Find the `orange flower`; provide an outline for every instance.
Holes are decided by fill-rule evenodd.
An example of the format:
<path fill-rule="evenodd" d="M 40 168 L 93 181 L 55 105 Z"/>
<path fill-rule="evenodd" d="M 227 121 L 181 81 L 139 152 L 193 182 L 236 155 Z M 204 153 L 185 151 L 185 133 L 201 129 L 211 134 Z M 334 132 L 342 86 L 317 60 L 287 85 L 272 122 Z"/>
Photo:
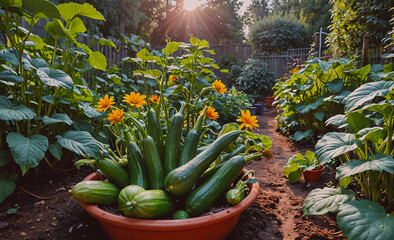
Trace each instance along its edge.
<path fill-rule="evenodd" d="M 170 81 L 174 82 L 178 82 L 179 80 L 177 76 L 171 75 L 170 74 L 169 79 Z"/>
<path fill-rule="evenodd" d="M 294 73 L 298 73 L 300 70 L 300 69 L 296 67 L 296 68 L 291 69 L 289 72 L 292 74 Z"/>
<path fill-rule="evenodd" d="M 251 131 L 253 128 L 254 127 L 259 127 L 258 123 L 257 125 L 258 119 L 257 121 L 256 116 L 251 116 L 251 114 L 249 110 L 245 110 L 247 111 L 245 113 L 242 109 L 241 112 L 241 116 L 238 116 L 237 122 L 242 122 L 242 123 L 239 128 L 240 129 L 242 129 L 244 126 L 250 129 Z"/>
<path fill-rule="evenodd" d="M 159 103 L 160 99 L 161 98 L 156 95 L 151 95 L 153 96 L 149 98 L 149 101 L 152 103 Z"/>
<path fill-rule="evenodd" d="M 130 95 L 126 94 L 123 101 L 129 103 L 132 107 L 135 106 L 138 108 L 142 107 L 143 104 L 147 104 L 146 99 L 145 101 L 146 95 L 140 95 L 140 93 L 131 92 Z"/>
<path fill-rule="evenodd" d="M 223 93 L 227 92 L 226 86 L 220 81 L 222 80 L 215 80 L 212 84 L 212 85 L 216 91 L 220 93 L 221 94 L 225 94 Z"/>
<path fill-rule="evenodd" d="M 210 106 L 209 106 L 206 111 L 205 114 L 205 116 L 213 120 L 217 119 L 219 117 L 217 112 L 215 112 L 216 109 Z M 200 114 L 203 112 L 201 109 Z"/>
<path fill-rule="evenodd" d="M 109 98 L 107 93 L 104 98 L 100 98 L 98 104 L 97 106 L 96 104 L 97 111 L 102 112 L 100 111 L 105 111 L 112 105 L 116 103 L 113 101 L 114 97 L 113 96 Z"/>
<path fill-rule="evenodd" d="M 123 110 L 115 109 L 117 110 L 112 110 L 112 112 L 107 119 L 107 120 L 111 121 L 111 125 L 116 124 L 119 122 L 123 122 L 123 114 L 124 114 Z"/>
<path fill-rule="evenodd" d="M 268 159 L 269 160 L 273 158 L 273 154 L 271 150 L 266 149 L 262 151 L 262 155 Z"/>

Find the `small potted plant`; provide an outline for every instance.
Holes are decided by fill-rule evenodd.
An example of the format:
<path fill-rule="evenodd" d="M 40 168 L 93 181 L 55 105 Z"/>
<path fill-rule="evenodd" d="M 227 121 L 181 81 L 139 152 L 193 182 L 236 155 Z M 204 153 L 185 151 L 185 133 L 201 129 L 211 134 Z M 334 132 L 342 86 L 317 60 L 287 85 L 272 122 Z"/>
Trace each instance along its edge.
<path fill-rule="evenodd" d="M 325 167 L 324 165 L 319 165 L 318 160 L 315 156 L 314 152 L 307 151 L 305 156 L 299 153 L 291 157 L 288 162 L 284 167 L 284 171 L 285 175 L 289 180 L 291 184 L 298 182 L 302 175 L 303 175 L 306 182 L 314 181 L 318 181 Z"/>

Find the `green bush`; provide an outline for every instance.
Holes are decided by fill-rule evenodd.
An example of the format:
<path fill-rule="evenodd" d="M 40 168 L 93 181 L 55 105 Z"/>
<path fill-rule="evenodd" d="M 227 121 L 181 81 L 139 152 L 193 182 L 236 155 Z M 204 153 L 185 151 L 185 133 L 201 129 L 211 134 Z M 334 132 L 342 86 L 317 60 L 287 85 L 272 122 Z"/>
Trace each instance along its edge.
<path fill-rule="evenodd" d="M 284 17 L 276 15 L 272 15 L 272 16 L 264 18 L 255 25 L 251 27 L 249 35 L 249 40 L 253 47 L 255 51 L 266 54 L 270 54 L 279 53 L 285 51 L 290 48 L 295 48 L 308 47 L 310 42 L 306 33 L 306 26 L 294 17 L 286 16 Z"/>
<path fill-rule="evenodd" d="M 250 95 L 250 98 L 256 101 L 263 99 L 263 97 L 272 95 L 272 89 L 275 83 L 274 75 L 272 71 L 269 69 L 267 64 L 255 59 L 248 59 L 239 77 L 236 81 L 236 88 L 240 91 L 242 91 Z"/>

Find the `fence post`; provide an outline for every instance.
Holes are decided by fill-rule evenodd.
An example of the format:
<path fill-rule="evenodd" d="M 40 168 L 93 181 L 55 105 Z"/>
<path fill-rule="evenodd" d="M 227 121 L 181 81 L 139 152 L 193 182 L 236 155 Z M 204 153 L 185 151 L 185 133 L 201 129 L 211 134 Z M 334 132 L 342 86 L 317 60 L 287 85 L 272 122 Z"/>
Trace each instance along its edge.
<path fill-rule="evenodd" d="M 317 53 L 318 53 L 320 44 L 320 32 L 316 32 L 314 35 L 314 50 L 315 58 Z"/>
<path fill-rule="evenodd" d="M 370 36 L 368 35 L 364 35 L 363 38 L 362 56 L 362 66 L 366 66 L 369 62 L 368 56 L 369 54 L 369 48 L 368 50 L 369 46 Z"/>

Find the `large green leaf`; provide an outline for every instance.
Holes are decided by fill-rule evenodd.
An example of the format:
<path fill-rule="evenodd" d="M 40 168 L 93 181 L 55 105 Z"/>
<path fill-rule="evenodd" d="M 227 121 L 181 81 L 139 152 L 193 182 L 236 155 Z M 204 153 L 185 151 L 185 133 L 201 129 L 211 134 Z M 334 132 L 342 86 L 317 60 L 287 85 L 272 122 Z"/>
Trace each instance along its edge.
<path fill-rule="evenodd" d="M 305 199 L 303 206 L 303 212 L 304 212 L 303 216 L 312 215 L 323 215 L 329 212 L 337 212 L 339 208 L 344 202 L 353 200 L 355 196 L 355 192 L 351 191 L 347 191 L 344 187 L 336 188 L 330 188 L 326 187 L 322 189 L 318 188 L 311 191 Z"/>
<path fill-rule="evenodd" d="M 391 156 L 381 153 L 377 153 L 372 159 L 364 160 L 353 159 L 340 165 L 337 169 L 336 179 L 340 179 L 358 174 L 367 171 L 385 171 L 394 174 L 394 160 Z"/>
<path fill-rule="evenodd" d="M 43 122 L 47 125 L 57 123 L 65 123 L 69 125 L 71 125 L 73 122 L 69 117 L 67 114 L 58 113 L 54 113 L 49 117 L 45 116 L 42 118 Z"/>
<path fill-rule="evenodd" d="M 73 35 L 70 30 L 66 29 L 65 28 L 63 24 L 60 20 L 55 20 L 46 24 L 45 29 L 51 36 L 52 38 L 57 39 L 63 37 L 64 37 L 75 42 L 77 42 L 76 41 Z"/>
<path fill-rule="evenodd" d="M 320 98 L 315 101 L 315 102 L 310 104 L 306 104 L 300 103 L 296 104 L 295 109 L 298 112 L 302 114 L 304 114 L 312 110 L 316 110 L 322 103 L 323 99 L 321 98 Z"/>
<path fill-rule="evenodd" d="M 181 44 L 182 43 L 174 42 L 169 42 L 168 44 L 167 42 L 167 46 L 161 51 L 164 53 L 168 56 L 177 51 L 179 47 Z"/>
<path fill-rule="evenodd" d="M 70 24 L 68 28 L 70 32 L 73 36 L 74 37 L 76 37 L 78 33 L 82 33 L 86 32 L 86 28 L 83 22 L 80 18 L 76 17 L 70 22 Z"/>
<path fill-rule="evenodd" d="M 342 89 L 343 84 L 343 80 L 338 78 L 334 79 L 333 81 L 329 82 L 326 83 L 327 88 L 335 93 L 339 93 Z"/>
<path fill-rule="evenodd" d="M 300 131 L 295 132 L 293 136 L 294 141 L 300 141 L 305 138 L 306 139 L 311 138 L 313 135 L 313 131 L 310 129 L 308 129 L 308 130 L 304 132 Z"/>
<path fill-rule="evenodd" d="M 14 48 L 5 48 L 7 49 L 0 50 L 0 60 L 2 60 L 8 63 L 10 63 L 15 69 L 19 64 L 19 56 L 18 51 Z"/>
<path fill-rule="evenodd" d="M 28 169 L 36 167 L 43 158 L 47 150 L 48 146 L 48 140 L 46 136 L 40 135 L 34 135 L 28 138 L 27 138 L 20 134 L 15 132 L 10 132 L 7 136 L 7 142 L 10 148 L 13 157 L 16 163 L 20 165 L 23 174 L 25 174 Z"/>
<path fill-rule="evenodd" d="M 335 115 L 326 120 L 325 124 L 328 125 L 333 125 L 338 127 L 339 129 L 348 126 L 348 124 L 346 120 L 346 116 L 342 114 L 338 114 L 336 115 Z"/>
<path fill-rule="evenodd" d="M 4 83 L 4 84 L 12 86 L 16 83 L 20 83 L 24 81 L 23 77 L 18 76 L 14 71 L 6 70 L 1 72 L 0 73 L 0 82 Z"/>
<path fill-rule="evenodd" d="M 23 0 L 23 8 L 29 12 L 37 18 L 49 18 L 58 19 L 60 18 L 60 14 L 58 10 L 54 4 L 47 0 Z"/>
<path fill-rule="evenodd" d="M 23 120 L 33 119 L 36 115 L 32 110 L 23 105 L 20 105 L 15 107 L 6 97 L 2 96 L 0 96 L 0 119 L 5 121 L 10 120 L 18 121 Z"/>
<path fill-rule="evenodd" d="M 37 74 L 42 82 L 47 85 L 57 87 L 62 87 L 69 90 L 73 90 L 74 84 L 70 76 L 63 72 L 63 71 L 55 69 L 43 68 L 41 68 L 37 70 Z"/>
<path fill-rule="evenodd" d="M 358 132 L 357 131 L 356 137 L 361 140 L 362 140 L 366 139 L 375 143 L 379 143 L 379 140 L 383 141 L 386 136 L 386 131 L 381 127 L 374 127 L 370 128 L 366 128 L 362 129 Z"/>
<path fill-rule="evenodd" d="M 107 63 L 106 58 L 102 53 L 98 51 L 93 51 L 95 52 L 90 52 L 89 55 L 88 59 L 85 61 L 89 64 L 94 67 L 103 71 L 106 71 Z"/>
<path fill-rule="evenodd" d="M 11 160 L 12 160 L 12 157 L 9 151 L 4 151 L 0 150 L 0 167 L 4 166 L 5 165 Z"/>
<path fill-rule="evenodd" d="M 349 201 L 343 204 L 340 208 L 337 217 L 337 223 L 343 234 L 348 240 L 390 240 L 394 235 L 394 216 L 389 216 L 384 209 L 378 202 L 366 200 L 361 200 L 359 201 Z"/>
<path fill-rule="evenodd" d="M 56 142 L 57 143 L 51 144 L 50 144 L 48 148 L 50 152 L 57 160 L 61 160 L 62 156 L 63 156 L 62 147 L 60 144 Z"/>
<path fill-rule="evenodd" d="M 11 7 L 21 8 L 22 6 L 22 0 L 0 0 L 0 7 L 8 8 Z"/>
<path fill-rule="evenodd" d="M 101 13 L 96 10 L 93 6 L 87 3 L 81 4 L 76 3 L 72 2 L 68 2 L 70 3 L 59 4 L 57 7 L 60 13 L 64 20 L 69 21 L 73 19 L 74 17 L 78 15 L 88 17 L 94 19 L 100 20 L 104 20 L 105 22 L 105 19 Z"/>
<path fill-rule="evenodd" d="M 320 165 L 321 164 L 324 164 L 330 161 L 334 158 L 342 154 L 349 152 L 358 148 L 357 142 L 353 134 L 336 132 L 332 132 L 324 135 L 323 138 L 318 141 L 315 147 L 315 153 Z"/>
<path fill-rule="evenodd" d="M 15 181 L 17 180 L 18 176 L 18 175 L 14 173 L 10 173 L 7 171 L 4 171 L 0 172 L 0 204 L 3 202 L 5 198 L 13 193 L 15 189 Z"/>
<path fill-rule="evenodd" d="M 97 158 L 101 156 L 101 149 L 103 148 L 101 143 L 99 142 L 94 138 L 93 138 L 91 134 L 85 131 L 67 131 L 61 137 L 60 135 L 56 136 L 57 139 L 59 144 L 63 147 L 79 155 L 85 156 L 89 155 L 93 157 L 93 158 Z"/>
<path fill-rule="evenodd" d="M 346 121 L 348 122 L 352 133 L 356 133 L 362 129 L 370 127 L 370 122 L 363 114 L 356 112 L 352 112 L 348 114 L 347 117 Z"/>
<path fill-rule="evenodd" d="M 100 38 L 99 40 L 99 44 L 103 46 L 108 46 L 112 47 L 117 50 L 117 48 L 115 44 L 114 44 L 112 40 L 103 38 Z"/>
<path fill-rule="evenodd" d="M 362 113 L 365 111 L 379 112 L 380 113 L 384 116 L 390 116 L 392 109 L 392 105 L 388 103 L 383 102 L 379 103 L 369 104 L 358 110 L 357 111 L 357 112 Z"/>
<path fill-rule="evenodd" d="M 351 93 L 351 94 L 344 99 L 345 103 L 345 108 L 346 112 L 348 112 L 353 110 L 359 107 L 365 103 L 373 99 L 378 96 L 385 96 L 390 92 L 391 92 L 394 87 L 394 81 L 381 81 L 377 82 L 372 82 L 364 84 Z"/>
<path fill-rule="evenodd" d="M 90 106 L 90 103 L 86 102 L 84 102 L 78 101 L 78 106 L 83 109 L 84 112 L 86 116 L 88 116 L 90 118 L 98 118 L 102 116 L 100 112 L 97 111 L 97 110 Z"/>

